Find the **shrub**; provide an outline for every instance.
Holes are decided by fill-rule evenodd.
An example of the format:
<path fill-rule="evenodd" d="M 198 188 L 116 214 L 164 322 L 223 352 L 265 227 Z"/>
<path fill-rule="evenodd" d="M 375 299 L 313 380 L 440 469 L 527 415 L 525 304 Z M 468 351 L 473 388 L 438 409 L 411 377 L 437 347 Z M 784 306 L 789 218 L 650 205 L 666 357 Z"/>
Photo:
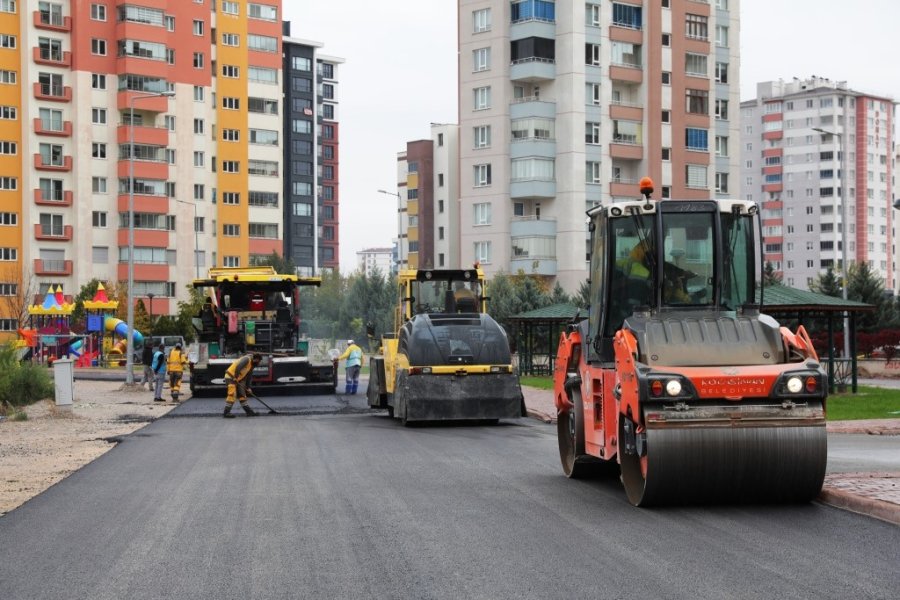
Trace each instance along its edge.
<path fill-rule="evenodd" d="M 28 363 L 20 363 L 18 359 L 18 351 L 10 344 L 0 347 L 0 405 L 5 405 L 10 407 L 30 405 L 44 398 L 52 397 L 54 393 L 54 384 L 47 369 Z"/>

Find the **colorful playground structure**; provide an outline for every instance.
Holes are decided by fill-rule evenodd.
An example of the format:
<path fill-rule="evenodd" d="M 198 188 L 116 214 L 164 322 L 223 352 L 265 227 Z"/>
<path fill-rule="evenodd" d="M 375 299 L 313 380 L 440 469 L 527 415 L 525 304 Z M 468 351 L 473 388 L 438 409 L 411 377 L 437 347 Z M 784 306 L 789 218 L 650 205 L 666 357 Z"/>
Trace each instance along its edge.
<path fill-rule="evenodd" d="M 17 330 L 21 338 L 19 346 L 30 349 L 32 358 L 39 362 L 50 362 L 63 357 L 74 357 L 78 367 L 99 366 L 105 362 L 123 360 L 127 346 L 127 323 L 114 316 L 120 302 L 108 299 L 104 286 L 101 282 L 92 300 L 84 302 L 86 325 L 84 334 L 73 333 L 71 329 L 71 317 L 76 305 L 65 297 L 60 286 L 55 289 L 51 286 L 42 302 L 28 307 L 29 327 Z M 133 340 L 136 348 L 143 343 L 143 336 L 139 331 L 133 330 Z"/>

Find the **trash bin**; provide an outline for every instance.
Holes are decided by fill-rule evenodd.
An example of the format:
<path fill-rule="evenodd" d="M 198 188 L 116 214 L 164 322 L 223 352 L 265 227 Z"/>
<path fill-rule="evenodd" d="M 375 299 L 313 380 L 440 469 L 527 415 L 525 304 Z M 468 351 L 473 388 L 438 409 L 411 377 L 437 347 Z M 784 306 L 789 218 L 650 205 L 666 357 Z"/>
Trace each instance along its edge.
<path fill-rule="evenodd" d="M 60 358 L 53 362 L 55 393 L 55 401 L 57 406 L 64 408 L 71 409 L 74 398 L 74 360 L 66 358 Z"/>

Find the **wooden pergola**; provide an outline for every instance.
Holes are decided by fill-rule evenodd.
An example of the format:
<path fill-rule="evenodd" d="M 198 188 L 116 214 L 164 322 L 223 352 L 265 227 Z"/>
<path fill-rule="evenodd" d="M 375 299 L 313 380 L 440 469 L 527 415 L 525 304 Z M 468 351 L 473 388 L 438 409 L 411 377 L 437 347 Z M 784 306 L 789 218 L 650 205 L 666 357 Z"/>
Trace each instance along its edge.
<path fill-rule="evenodd" d="M 853 393 L 857 392 L 857 371 L 856 316 L 861 313 L 874 312 L 875 306 L 859 302 L 792 288 L 782 285 L 769 285 L 763 291 L 763 312 L 784 323 L 795 322 L 799 325 L 805 325 L 815 319 L 823 319 L 827 321 L 829 355 L 820 358 L 827 366 L 830 389 L 834 392 L 842 366 L 849 373 Z M 507 320 L 515 326 L 512 334 L 516 342 L 519 373 L 523 375 L 548 375 L 552 373 L 560 334 L 567 325 L 587 318 L 587 311 L 570 304 L 557 304 L 515 315 Z M 835 321 L 839 323 L 848 316 L 850 337 L 850 357 L 836 358 L 834 339 L 836 330 Z"/>

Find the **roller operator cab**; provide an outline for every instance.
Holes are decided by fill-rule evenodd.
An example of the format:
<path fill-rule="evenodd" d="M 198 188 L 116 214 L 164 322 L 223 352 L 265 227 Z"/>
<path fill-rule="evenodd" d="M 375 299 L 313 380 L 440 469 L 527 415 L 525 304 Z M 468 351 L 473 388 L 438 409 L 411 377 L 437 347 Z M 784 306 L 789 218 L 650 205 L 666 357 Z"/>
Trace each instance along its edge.
<path fill-rule="evenodd" d="M 484 276 L 479 268 L 464 270 L 404 270 L 398 274 L 398 303 L 395 308 L 395 330 L 382 336 L 382 352 L 370 359 L 370 374 L 367 395 L 370 406 L 383 408 L 406 424 L 419 421 L 470 420 L 493 421 L 521 416 L 523 408 L 522 392 L 512 366 L 508 338 L 502 327 L 487 314 Z"/>
<path fill-rule="evenodd" d="M 313 341 L 301 334 L 300 298 L 299 291 L 302 286 L 319 286 L 320 278 L 277 273 L 271 266 L 243 268 L 211 268 L 206 279 L 194 280 L 193 287 L 204 290 L 205 302 L 193 322 L 199 341 L 197 356 L 192 357 L 190 387 L 193 394 L 204 390 L 225 389 L 225 372 L 236 358 L 251 352 L 262 354 L 262 361 L 253 371 L 252 387 L 257 389 L 290 387 L 300 389 L 314 387 L 333 392 L 337 383 L 337 371 L 330 357 L 315 355 Z"/>
<path fill-rule="evenodd" d="M 826 459 L 825 413 L 826 379 L 810 340 L 802 325 L 795 334 L 761 312 L 761 271 L 758 205 L 738 200 L 650 201 L 651 182 L 641 182 L 646 198 L 596 207 L 589 212 L 592 247 L 590 274 L 591 305 L 588 319 L 572 326 L 561 337 L 554 374 L 560 456 L 565 475 L 578 478 L 602 463 L 618 463 L 628 499 L 635 505 L 706 502 L 809 501 L 818 495 L 824 479 Z"/>

